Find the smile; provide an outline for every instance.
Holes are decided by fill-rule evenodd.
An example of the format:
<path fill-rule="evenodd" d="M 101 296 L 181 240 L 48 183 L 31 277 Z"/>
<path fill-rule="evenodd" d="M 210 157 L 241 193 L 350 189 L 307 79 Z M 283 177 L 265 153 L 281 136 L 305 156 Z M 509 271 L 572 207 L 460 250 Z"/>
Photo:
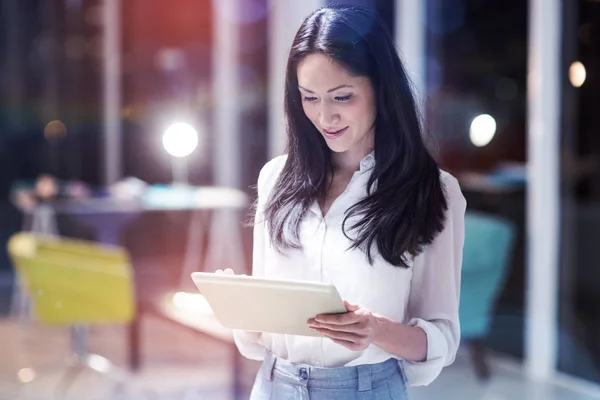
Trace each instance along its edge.
<path fill-rule="evenodd" d="M 325 130 L 324 128 L 323 132 L 324 136 L 329 139 L 334 139 L 339 137 L 345 133 L 348 128 L 349 127 L 345 127 L 345 128 L 335 131 L 329 130 Z"/>

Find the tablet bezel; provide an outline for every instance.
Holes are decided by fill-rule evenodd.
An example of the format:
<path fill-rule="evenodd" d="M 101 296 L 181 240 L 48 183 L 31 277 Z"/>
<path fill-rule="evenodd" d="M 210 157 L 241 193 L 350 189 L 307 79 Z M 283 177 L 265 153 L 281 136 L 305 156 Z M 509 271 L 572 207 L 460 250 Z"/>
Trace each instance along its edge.
<path fill-rule="evenodd" d="M 269 333 L 309 336 L 323 336 L 308 327 L 306 320 L 320 314 L 334 314 L 348 312 L 340 295 L 334 284 L 284 279 L 275 279 L 242 275 L 219 274 L 203 272 L 194 272 L 191 276 L 197 288 L 208 302 L 220 323 L 226 328 Z"/>

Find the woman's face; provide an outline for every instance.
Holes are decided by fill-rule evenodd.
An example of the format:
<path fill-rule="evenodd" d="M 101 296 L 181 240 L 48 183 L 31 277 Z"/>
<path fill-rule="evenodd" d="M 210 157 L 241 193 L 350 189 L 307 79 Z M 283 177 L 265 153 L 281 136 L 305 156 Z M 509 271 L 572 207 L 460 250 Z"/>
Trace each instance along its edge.
<path fill-rule="evenodd" d="M 321 134 L 331 150 L 336 153 L 346 153 L 359 160 L 373 150 L 374 142 L 374 127 L 376 115 L 376 104 L 374 91 L 370 81 L 367 77 L 358 77 L 352 76 L 339 64 L 322 54 L 313 54 L 304 58 L 298 65 L 297 72 L 299 89 L 302 99 L 303 109 L 306 115 Z"/>

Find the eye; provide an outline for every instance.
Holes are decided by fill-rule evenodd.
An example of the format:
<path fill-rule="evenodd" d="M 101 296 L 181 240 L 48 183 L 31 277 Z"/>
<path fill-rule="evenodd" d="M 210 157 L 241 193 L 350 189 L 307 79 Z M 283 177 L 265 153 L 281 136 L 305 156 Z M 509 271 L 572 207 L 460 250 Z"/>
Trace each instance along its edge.
<path fill-rule="evenodd" d="M 348 94 L 350 95 L 342 96 L 335 97 L 335 100 L 341 102 L 346 102 L 350 100 L 353 95 L 352 94 Z"/>
<path fill-rule="evenodd" d="M 315 97 L 303 96 L 303 101 L 309 102 L 313 102 L 317 100 L 317 98 Z"/>

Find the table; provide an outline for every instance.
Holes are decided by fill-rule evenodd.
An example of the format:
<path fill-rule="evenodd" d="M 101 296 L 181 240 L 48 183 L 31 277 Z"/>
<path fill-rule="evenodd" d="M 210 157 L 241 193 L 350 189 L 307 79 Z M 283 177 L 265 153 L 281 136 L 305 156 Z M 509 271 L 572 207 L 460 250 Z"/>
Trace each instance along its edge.
<path fill-rule="evenodd" d="M 73 199 L 50 201 L 38 204 L 35 208 L 21 210 L 32 219 L 32 229 L 52 234 L 58 234 L 54 220 L 56 214 L 63 214 L 75 217 L 85 222 L 96 230 L 98 241 L 105 244 L 120 245 L 119 235 L 123 226 L 144 212 L 153 211 L 175 211 L 188 210 L 195 213 L 190 220 L 188 239 L 181 277 L 181 286 L 190 288 L 191 284 L 190 274 L 201 264 L 202 245 L 204 236 L 208 234 L 210 238 L 206 264 L 213 267 L 222 265 L 230 260 L 236 265 L 241 265 L 247 273 L 239 223 L 238 212 L 244 210 L 249 203 L 245 193 L 237 189 L 220 187 L 203 187 L 154 185 L 147 188 L 141 196 L 121 198 L 109 197 Z M 137 312 L 129 331 L 129 366 L 133 371 L 140 368 L 140 312 Z M 206 224 L 206 211 L 215 214 L 210 220 L 210 224 Z M 229 249 L 217 245 L 225 239 Z"/>

